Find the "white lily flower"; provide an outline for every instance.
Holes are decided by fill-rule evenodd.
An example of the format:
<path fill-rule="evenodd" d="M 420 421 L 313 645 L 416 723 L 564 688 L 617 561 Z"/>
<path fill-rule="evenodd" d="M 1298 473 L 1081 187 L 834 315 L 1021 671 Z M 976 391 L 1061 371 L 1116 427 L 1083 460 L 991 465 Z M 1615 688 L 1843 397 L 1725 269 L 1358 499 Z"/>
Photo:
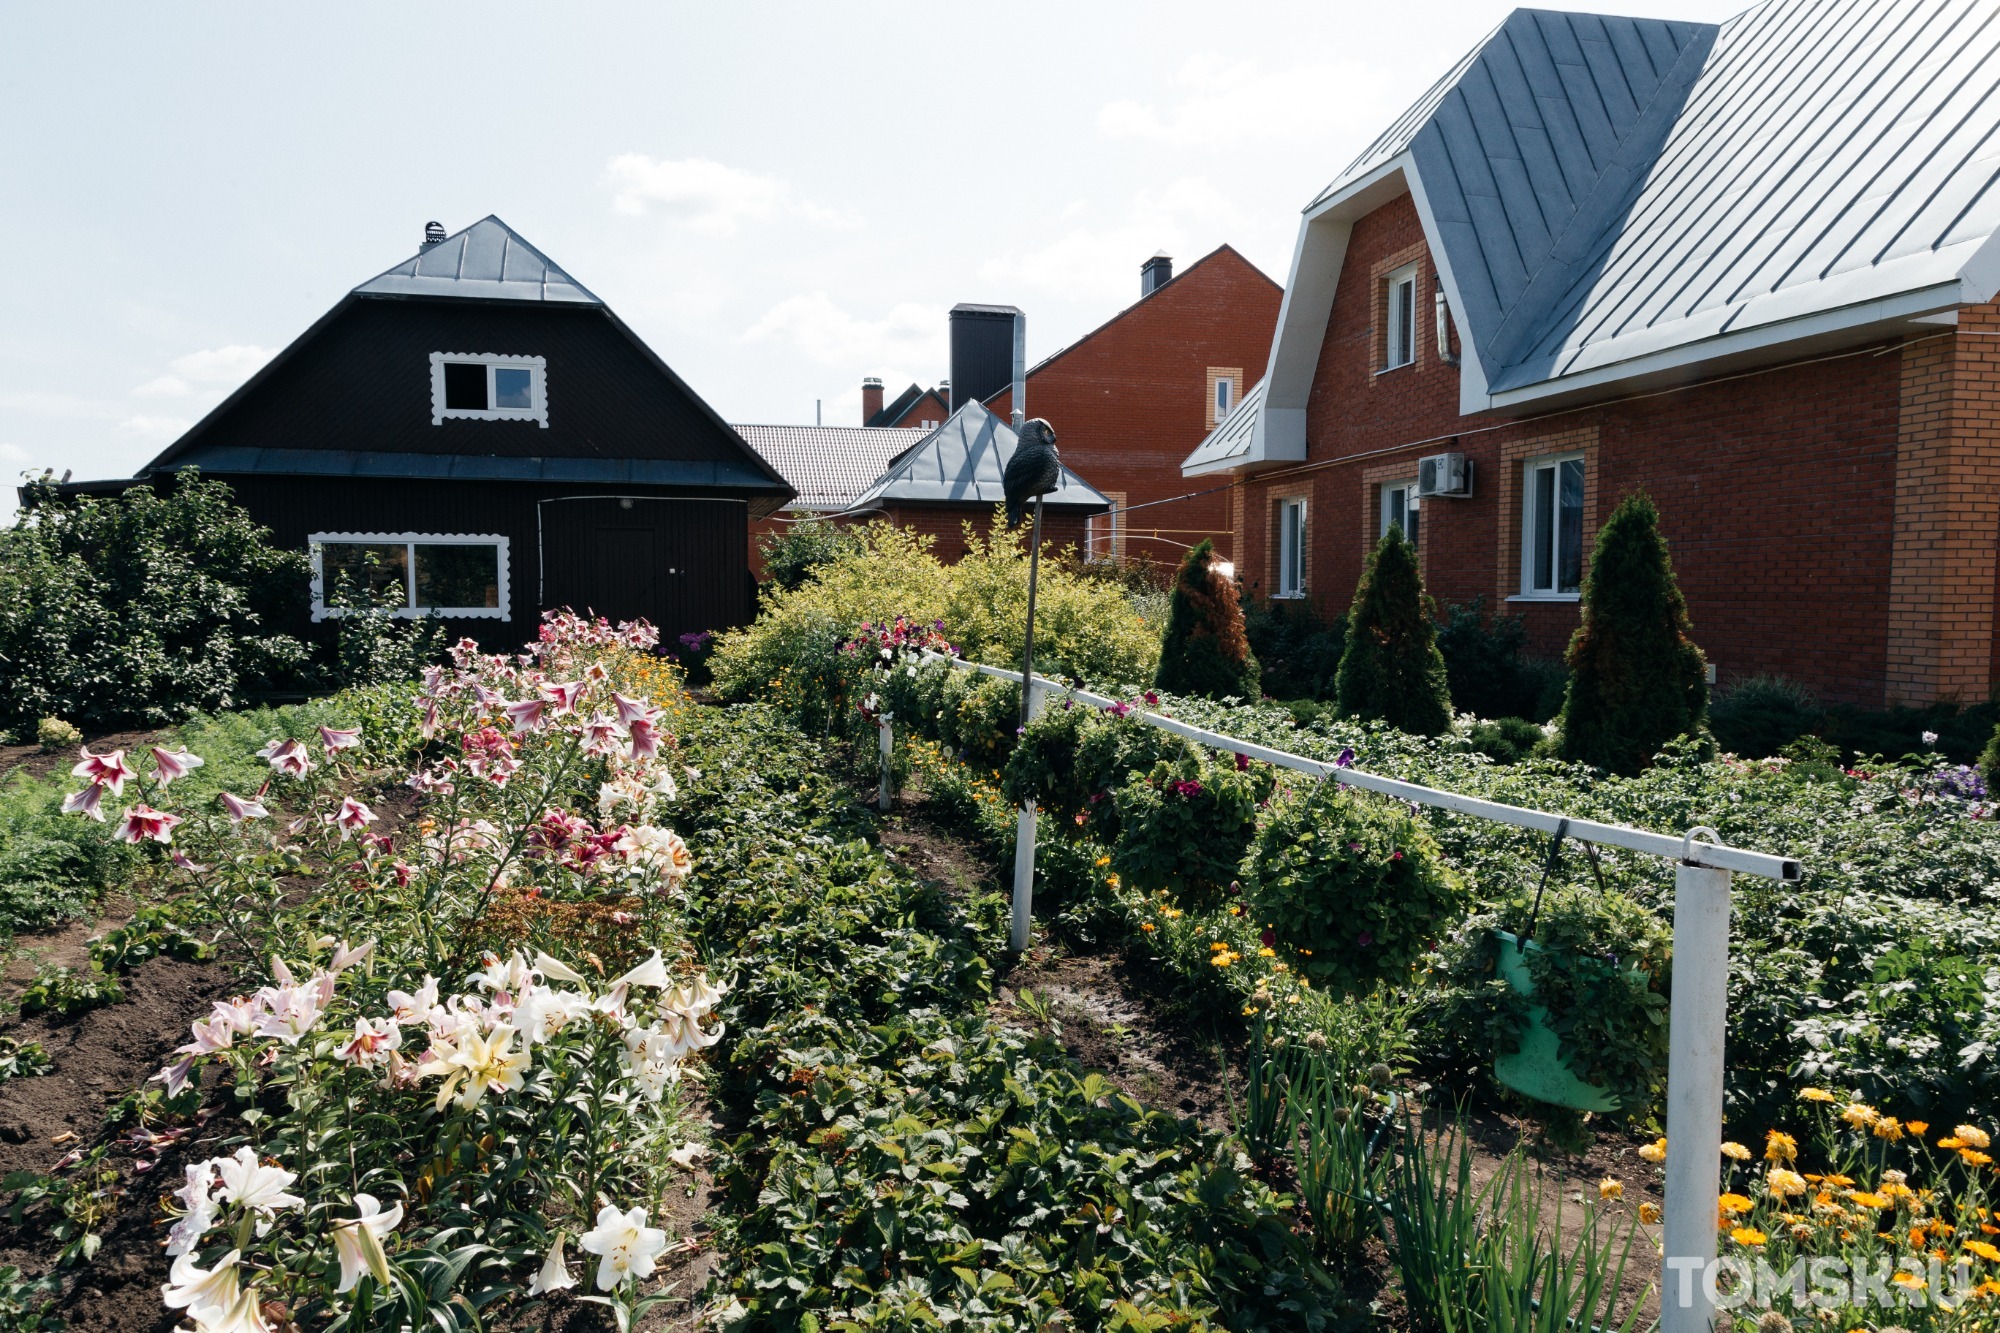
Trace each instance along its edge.
<path fill-rule="evenodd" d="M 263 1297 L 259 1288 L 252 1286 L 241 1290 L 232 1303 L 225 1308 L 195 1313 L 196 1325 L 195 1333 L 273 1333 L 272 1326 L 263 1318 L 262 1309 Z"/>
<path fill-rule="evenodd" d="M 169 1233 L 166 1255 L 176 1258 L 187 1255 L 196 1248 L 215 1220 L 217 1210 L 211 1194 L 216 1172 L 212 1161 L 186 1165 L 184 1186 L 171 1194 L 181 1201 L 184 1211 Z"/>
<path fill-rule="evenodd" d="M 646 1226 L 647 1214 L 643 1207 L 624 1212 L 607 1204 L 599 1213 L 596 1227 L 579 1238 L 579 1245 L 585 1251 L 601 1256 L 596 1275 L 596 1285 L 599 1291 L 610 1291 L 622 1283 L 652 1275 L 658 1257 L 668 1246 L 666 1231 Z"/>
<path fill-rule="evenodd" d="M 689 1142 L 668 1154 L 670 1161 L 682 1168 L 691 1172 L 695 1169 L 695 1163 L 711 1155 L 709 1149 L 704 1145 L 694 1142 Z"/>
<path fill-rule="evenodd" d="M 577 985 L 588 984 L 583 976 L 545 952 L 538 952 L 534 962 L 534 968 L 542 974 L 545 979 Z"/>
<path fill-rule="evenodd" d="M 563 1253 L 564 1235 L 559 1232 L 550 1248 L 540 1269 L 529 1287 L 529 1295 L 538 1295 L 574 1287 L 577 1281 L 569 1274 Z"/>
<path fill-rule="evenodd" d="M 661 952 L 656 948 L 648 960 L 617 979 L 613 984 L 629 986 L 643 985 L 663 989 L 670 984 L 670 976 L 666 969 Z"/>
<path fill-rule="evenodd" d="M 284 1191 L 297 1179 L 296 1174 L 275 1166 L 267 1166 L 259 1162 L 253 1150 L 246 1146 L 239 1149 L 233 1157 L 212 1159 L 221 1188 L 221 1197 L 229 1202 L 263 1216 L 258 1228 L 260 1236 L 269 1230 L 268 1218 L 278 1210 L 304 1206 L 305 1200 Z"/>
<path fill-rule="evenodd" d="M 404 1212 L 401 1203 L 384 1212 L 375 1196 L 358 1192 L 354 1197 L 358 1215 L 355 1219 L 336 1223 L 332 1235 L 341 1267 L 341 1280 L 335 1294 L 345 1294 L 357 1284 L 360 1275 L 365 1269 L 386 1289 L 391 1280 L 382 1238 L 399 1226 Z"/>
<path fill-rule="evenodd" d="M 225 1311 L 237 1302 L 239 1293 L 237 1266 L 241 1251 L 231 1250 L 209 1269 L 202 1269 L 191 1254 L 183 1253 L 177 1257 L 171 1270 L 169 1282 L 161 1288 L 163 1302 L 168 1309 L 186 1309 L 199 1321 L 204 1315 Z"/>

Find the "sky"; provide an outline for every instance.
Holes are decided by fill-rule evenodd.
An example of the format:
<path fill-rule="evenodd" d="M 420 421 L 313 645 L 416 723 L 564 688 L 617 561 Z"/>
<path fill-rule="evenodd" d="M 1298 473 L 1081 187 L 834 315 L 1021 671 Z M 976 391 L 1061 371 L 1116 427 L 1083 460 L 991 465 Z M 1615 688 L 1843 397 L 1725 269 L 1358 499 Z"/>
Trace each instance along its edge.
<path fill-rule="evenodd" d="M 0 516 L 20 471 L 129 476 L 357 285 L 414 253 L 431 218 L 454 230 L 495 213 L 601 298 L 731 422 L 857 424 L 863 376 L 930 385 L 946 375 L 946 311 L 960 300 L 1014 304 L 1026 311 L 1031 362 L 1076 339 L 1137 298 L 1140 263 L 1162 249 L 1182 268 L 1225 241 L 1284 282 L 1302 206 L 1508 10 L 1479 0 L 1189 3 L 1018 0 L 1009 6 L 901 3 L 371 3 L 6 3 L 0 10 L 0 143 Z M 1741 8 L 1741 0 L 1637 0 L 1616 12 L 1717 22 Z"/>

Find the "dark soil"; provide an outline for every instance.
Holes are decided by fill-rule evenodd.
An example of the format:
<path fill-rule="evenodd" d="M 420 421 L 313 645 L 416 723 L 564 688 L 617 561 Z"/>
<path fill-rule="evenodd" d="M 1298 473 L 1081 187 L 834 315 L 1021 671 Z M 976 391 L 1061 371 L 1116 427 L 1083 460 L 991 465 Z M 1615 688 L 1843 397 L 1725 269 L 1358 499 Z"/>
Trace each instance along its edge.
<path fill-rule="evenodd" d="M 72 747 L 63 747 L 53 751 L 43 751 L 38 744 L 0 746 L 0 779 L 16 771 L 39 778 L 61 769 L 65 771 L 76 763 L 76 750 Z M 157 730 L 127 730 L 107 733 L 85 733 L 83 744 L 98 752 L 119 749 L 130 751 L 154 742 L 162 734 Z"/>

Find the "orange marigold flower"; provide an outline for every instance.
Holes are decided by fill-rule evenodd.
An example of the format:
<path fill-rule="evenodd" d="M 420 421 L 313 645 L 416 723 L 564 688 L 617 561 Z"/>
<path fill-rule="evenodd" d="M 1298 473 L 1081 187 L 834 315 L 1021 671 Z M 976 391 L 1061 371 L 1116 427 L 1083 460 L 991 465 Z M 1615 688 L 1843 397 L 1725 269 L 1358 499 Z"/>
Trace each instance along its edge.
<path fill-rule="evenodd" d="M 1990 1262 L 2000 1262 L 2000 1248 L 1986 1241 L 1966 1241 L 1963 1246 L 1965 1250 L 1977 1256 Z"/>
<path fill-rule="evenodd" d="M 1667 1141 L 1666 1137 L 1660 1137 L 1655 1142 L 1640 1146 L 1637 1151 L 1642 1160 L 1656 1164 L 1664 1162 L 1667 1155 Z"/>
<path fill-rule="evenodd" d="M 1721 1146 L 1722 1155 L 1738 1161 L 1746 1161 L 1750 1159 L 1751 1153 L 1744 1145 L 1731 1141 L 1725 1141 Z"/>
<path fill-rule="evenodd" d="M 1734 1193 L 1723 1193 L 1719 1199 L 1719 1206 L 1724 1213 L 1731 1214 L 1746 1213 L 1754 1207 L 1754 1201 L 1742 1195 Z"/>
<path fill-rule="evenodd" d="M 1836 1100 L 1835 1096 L 1826 1090 L 1815 1087 L 1805 1087 L 1800 1090 L 1799 1096 L 1805 1100 L 1820 1103 L 1831 1103 Z"/>
<path fill-rule="evenodd" d="M 1912 1134 L 1920 1136 L 1926 1133 L 1929 1127 L 1927 1122 L 1915 1120 L 1905 1121 L 1905 1128 Z"/>
<path fill-rule="evenodd" d="M 1878 1137 L 1890 1142 L 1899 1141 L 1904 1135 L 1903 1129 L 1897 1118 L 1884 1116 L 1873 1127 L 1873 1134 Z"/>
<path fill-rule="evenodd" d="M 1792 1136 L 1773 1130 L 1767 1132 L 1767 1146 L 1765 1152 L 1766 1159 L 1775 1162 L 1793 1162 L 1797 1156 L 1797 1142 Z"/>
<path fill-rule="evenodd" d="M 1752 1227 L 1741 1226 L 1731 1229 L 1730 1236 L 1739 1244 L 1748 1247 L 1762 1246 L 1767 1240 L 1766 1234 Z"/>
<path fill-rule="evenodd" d="M 1638 1209 L 1638 1218 L 1641 1223 L 1651 1225 L 1658 1224 L 1662 1219 L 1662 1212 L 1659 1205 L 1649 1202 L 1642 1202 Z"/>

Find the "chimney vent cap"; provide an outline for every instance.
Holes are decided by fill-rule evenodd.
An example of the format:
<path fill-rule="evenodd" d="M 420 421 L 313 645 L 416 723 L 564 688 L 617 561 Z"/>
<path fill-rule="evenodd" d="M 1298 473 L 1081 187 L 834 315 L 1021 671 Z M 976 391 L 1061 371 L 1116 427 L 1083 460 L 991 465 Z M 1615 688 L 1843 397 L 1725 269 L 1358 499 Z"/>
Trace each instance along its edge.
<path fill-rule="evenodd" d="M 862 383 L 863 388 L 879 388 L 883 387 L 884 381 L 879 377 L 865 377 Z"/>
<path fill-rule="evenodd" d="M 424 229 L 424 246 L 429 246 L 441 243 L 446 239 L 446 230 L 440 222 L 434 220 L 426 223 Z"/>

